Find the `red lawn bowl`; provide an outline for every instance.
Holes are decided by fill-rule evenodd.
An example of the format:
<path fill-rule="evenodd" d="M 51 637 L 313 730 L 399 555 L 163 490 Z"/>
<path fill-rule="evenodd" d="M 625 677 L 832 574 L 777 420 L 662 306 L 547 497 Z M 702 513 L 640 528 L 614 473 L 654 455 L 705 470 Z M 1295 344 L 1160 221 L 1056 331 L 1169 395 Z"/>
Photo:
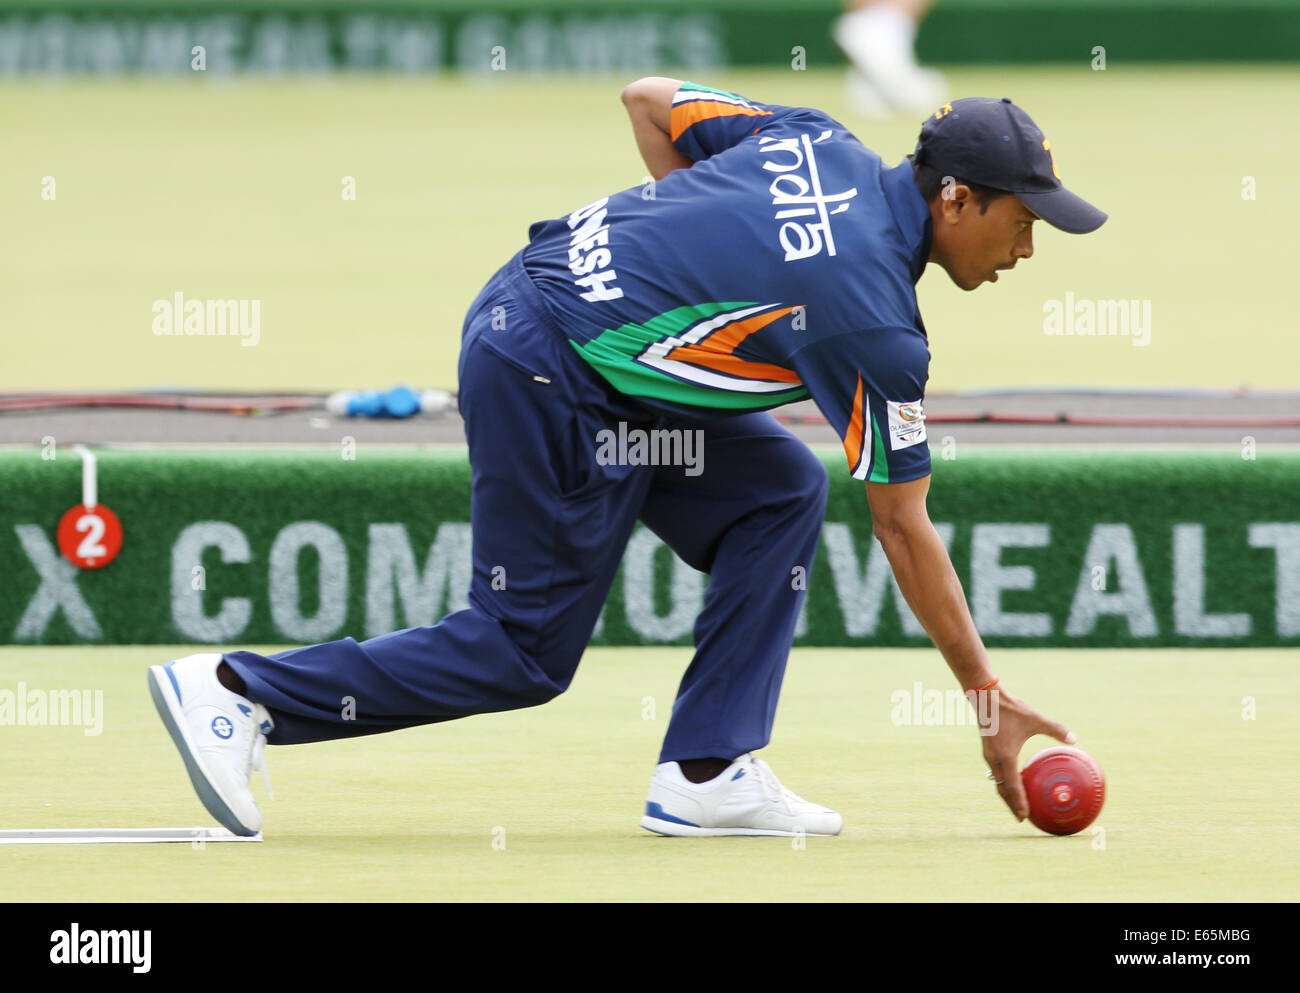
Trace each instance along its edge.
<path fill-rule="evenodd" d="M 1021 775 L 1030 810 L 1029 820 L 1042 831 L 1057 835 L 1070 835 L 1080 832 L 1092 824 L 1101 811 L 1105 797 L 1105 780 L 1101 769 L 1092 757 L 1080 749 L 1068 746 L 1055 746 L 1037 753 L 1022 770 Z"/>

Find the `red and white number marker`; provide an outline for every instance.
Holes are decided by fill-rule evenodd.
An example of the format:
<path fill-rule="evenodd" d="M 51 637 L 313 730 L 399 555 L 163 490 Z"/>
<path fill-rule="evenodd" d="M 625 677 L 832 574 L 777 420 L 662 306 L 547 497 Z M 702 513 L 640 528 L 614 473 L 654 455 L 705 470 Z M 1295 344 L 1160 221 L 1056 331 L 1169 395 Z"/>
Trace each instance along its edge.
<path fill-rule="evenodd" d="M 114 512 L 97 501 L 97 468 L 95 456 L 83 446 L 74 446 L 83 463 L 83 486 L 82 503 L 69 509 L 60 520 L 56 534 L 57 544 L 63 555 L 74 564 L 83 569 L 99 569 L 110 563 L 119 553 L 123 539 L 122 527 Z"/>

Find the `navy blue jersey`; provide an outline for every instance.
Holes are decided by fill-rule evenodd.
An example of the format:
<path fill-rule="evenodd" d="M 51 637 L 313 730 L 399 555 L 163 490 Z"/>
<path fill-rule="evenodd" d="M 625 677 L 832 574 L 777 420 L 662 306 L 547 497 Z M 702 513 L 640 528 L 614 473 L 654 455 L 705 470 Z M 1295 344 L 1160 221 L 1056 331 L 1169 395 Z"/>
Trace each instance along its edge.
<path fill-rule="evenodd" d="M 698 417 L 765 409 L 811 397 L 840 435 L 853 476 L 874 482 L 900 482 L 924 477 L 931 469 L 922 407 L 930 354 L 914 291 L 930 251 L 929 209 L 914 185 L 909 161 L 889 168 L 837 121 L 814 109 L 764 104 L 688 82 L 674 94 L 670 133 L 676 148 L 695 163 L 654 183 L 606 196 L 561 218 L 532 225 L 524 266 L 579 354 L 615 388 L 661 410 Z"/>

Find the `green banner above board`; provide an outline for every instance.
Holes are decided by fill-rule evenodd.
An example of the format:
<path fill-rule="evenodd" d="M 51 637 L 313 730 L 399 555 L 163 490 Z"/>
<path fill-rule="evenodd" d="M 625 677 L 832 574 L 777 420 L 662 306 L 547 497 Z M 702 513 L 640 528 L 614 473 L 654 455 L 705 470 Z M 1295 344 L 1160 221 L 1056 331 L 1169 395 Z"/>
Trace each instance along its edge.
<path fill-rule="evenodd" d="M 560 72 L 716 71 L 731 66 L 825 67 L 844 63 L 829 34 L 830 23 L 844 8 L 834 0 L 657 2 L 554 0 L 549 2 L 401 0 L 372 4 L 359 0 L 248 3 L 228 0 L 45 0 L 0 0 L 0 77 L 29 74 L 183 74 L 456 71 L 474 74 Z M 1293 61 L 1300 56 L 1300 5 L 1290 0 L 1251 0 L 1230 4 L 1169 0 L 1058 2 L 1054 0 L 946 0 L 935 7 L 919 32 L 918 49 L 923 60 L 944 63 L 1075 62 L 1086 70 L 1101 47 L 1114 65 L 1148 61 Z"/>
<path fill-rule="evenodd" d="M 398 628 L 433 623 L 445 613 L 465 607 L 470 574 L 469 469 L 464 453 L 345 449 L 341 451 L 175 452 L 98 452 L 98 502 L 114 511 L 123 531 L 120 554 L 101 568 L 78 568 L 63 555 L 56 531 L 64 513 L 82 502 L 82 464 L 75 454 L 52 448 L 0 453 L 0 642 L 36 644 L 208 643 L 225 646 L 313 643 L 351 635 L 359 640 Z M 1300 452 L 1169 452 L 1089 453 L 1081 451 L 985 452 L 936 453 L 929 511 L 951 554 L 981 632 L 993 646 L 1300 646 Z M 808 595 L 796 645 L 923 645 L 929 642 L 899 595 L 882 550 L 872 537 L 863 486 L 846 475 L 840 451 L 822 451 L 832 482 L 821 546 L 807 582 Z M 684 565 L 648 530 L 634 533 L 597 631 L 595 645 L 687 644 L 708 578 Z"/>

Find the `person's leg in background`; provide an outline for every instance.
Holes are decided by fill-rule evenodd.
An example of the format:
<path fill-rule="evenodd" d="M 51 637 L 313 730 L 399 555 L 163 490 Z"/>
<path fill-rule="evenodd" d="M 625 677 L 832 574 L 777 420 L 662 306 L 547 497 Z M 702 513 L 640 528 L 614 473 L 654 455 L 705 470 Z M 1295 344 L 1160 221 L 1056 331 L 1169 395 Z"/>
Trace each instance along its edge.
<path fill-rule="evenodd" d="M 919 65 L 915 53 L 915 38 L 918 29 L 936 0 L 846 0 L 846 13 L 835 22 L 832 35 L 851 61 L 847 79 L 846 94 L 852 110 L 872 117 L 887 118 L 899 113 L 925 115 L 938 108 L 946 97 L 947 84 L 942 75 Z"/>

